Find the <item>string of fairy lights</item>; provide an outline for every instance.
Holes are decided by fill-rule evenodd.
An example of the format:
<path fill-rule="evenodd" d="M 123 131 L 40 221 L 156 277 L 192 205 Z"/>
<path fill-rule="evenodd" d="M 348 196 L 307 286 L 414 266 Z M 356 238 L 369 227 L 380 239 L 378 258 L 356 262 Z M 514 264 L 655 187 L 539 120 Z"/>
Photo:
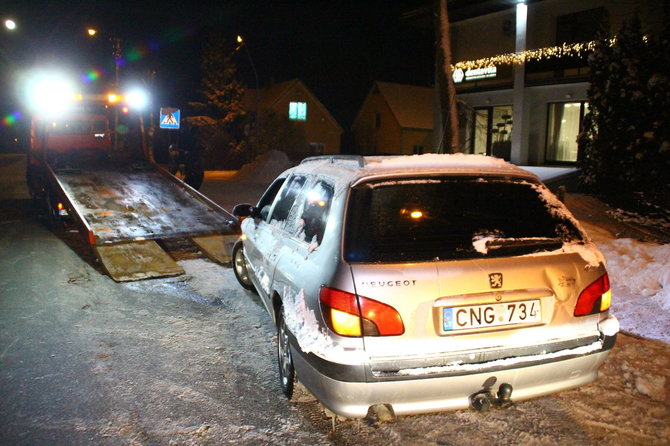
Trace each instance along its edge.
<path fill-rule="evenodd" d="M 472 70 L 494 66 L 507 65 L 520 65 L 530 61 L 538 61 L 569 56 L 575 56 L 580 57 L 593 51 L 599 41 L 593 41 L 567 44 L 567 43 L 557 46 L 527 50 L 522 52 L 508 53 L 467 61 L 461 61 L 451 66 L 452 72 L 458 69 L 467 70 Z M 615 38 L 606 41 L 609 46 L 615 45 Z"/>

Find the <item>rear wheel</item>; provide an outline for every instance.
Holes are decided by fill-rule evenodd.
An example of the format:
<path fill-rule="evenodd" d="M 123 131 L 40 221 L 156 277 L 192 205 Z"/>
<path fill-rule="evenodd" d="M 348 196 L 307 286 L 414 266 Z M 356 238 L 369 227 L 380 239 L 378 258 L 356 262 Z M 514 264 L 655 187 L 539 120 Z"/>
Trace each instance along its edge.
<path fill-rule="evenodd" d="M 247 263 L 244 254 L 243 242 L 239 241 L 233 246 L 232 257 L 233 269 L 236 278 L 240 285 L 244 288 L 255 292 L 255 288 L 251 280 L 248 272 Z"/>
<path fill-rule="evenodd" d="M 288 330 L 286 326 L 283 312 L 283 308 L 280 308 L 277 321 L 277 352 L 280 382 L 281 388 L 285 396 L 289 399 L 292 397 L 294 388 L 295 378 L 295 370 L 289 343 Z"/>

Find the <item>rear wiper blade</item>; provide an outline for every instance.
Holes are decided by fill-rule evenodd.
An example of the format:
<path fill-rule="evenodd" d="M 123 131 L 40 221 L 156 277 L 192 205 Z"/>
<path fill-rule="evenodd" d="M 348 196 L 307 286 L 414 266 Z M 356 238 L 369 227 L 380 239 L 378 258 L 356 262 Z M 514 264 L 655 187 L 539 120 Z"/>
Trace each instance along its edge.
<path fill-rule="evenodd" d="M 546 237 L 530 237 L 526 238 L 495 238 L 487 241 L 485 246 L 489 249 L 497 249 L 509 247 L 519 248 L 561 244 L 563 243 L 563 239 L 556 237 L 552 238 Z"/>

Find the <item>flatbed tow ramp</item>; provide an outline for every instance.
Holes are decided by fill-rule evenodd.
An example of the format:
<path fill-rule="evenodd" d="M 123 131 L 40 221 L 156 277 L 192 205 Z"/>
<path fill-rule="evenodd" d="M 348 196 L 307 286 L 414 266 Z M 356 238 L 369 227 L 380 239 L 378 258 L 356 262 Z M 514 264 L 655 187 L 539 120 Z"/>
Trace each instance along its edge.
<path fill-rule="evenodd" d="M 221 207 L 156 164 L 144 161 L 131 163 L 109 163 L 102 165 L 53 170 L 49 167 L 53 188 L 58 189 L 67 202 L 66 209 L 74 223 L 88 235 L 88 241 L 106 271 L 113 280 L 120 282 L 183 274 L 184 270 L 156 242 L 161 239 L 190 238 L 209 257 L 221 263 L 230 262 L 230 249 L 238 234 L 237 219 Z"/>

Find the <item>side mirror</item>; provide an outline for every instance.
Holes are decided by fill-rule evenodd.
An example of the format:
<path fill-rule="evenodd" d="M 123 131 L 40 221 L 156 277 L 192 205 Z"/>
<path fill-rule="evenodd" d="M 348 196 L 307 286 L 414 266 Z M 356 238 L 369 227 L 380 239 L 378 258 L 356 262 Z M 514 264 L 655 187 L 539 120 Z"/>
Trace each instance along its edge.
<path fill-rule="evenodd" d="M 232 214 L 238 217 L 256 217 L 258 214 L 258 210 L 252 205 L 245 203 L 243 204 L 239 204 L 234 206 Z"/>

